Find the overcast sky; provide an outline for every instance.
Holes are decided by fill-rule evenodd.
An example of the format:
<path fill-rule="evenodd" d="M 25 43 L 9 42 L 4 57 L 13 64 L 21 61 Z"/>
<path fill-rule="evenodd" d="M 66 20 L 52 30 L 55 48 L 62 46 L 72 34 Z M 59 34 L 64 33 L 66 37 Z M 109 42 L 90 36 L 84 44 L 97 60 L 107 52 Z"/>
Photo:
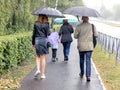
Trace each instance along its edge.
<path fill-rule="evenodd" d="M 110 9 L 114 6 L 112 5 L 119 4 L 120 4 L 120 0 L 83 0 L 86 6 L 91 7 L 89 8 L 94 8 L 98 10 L 101 8 L 103 2 L 104 6 L 108 9 Z"/>

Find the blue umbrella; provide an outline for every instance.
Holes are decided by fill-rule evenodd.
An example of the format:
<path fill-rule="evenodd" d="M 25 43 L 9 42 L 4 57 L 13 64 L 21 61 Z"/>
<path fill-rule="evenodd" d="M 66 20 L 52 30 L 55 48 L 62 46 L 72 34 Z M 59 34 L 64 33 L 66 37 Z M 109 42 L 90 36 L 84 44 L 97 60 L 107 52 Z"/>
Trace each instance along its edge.
<path fill-rule="evenodd" d="M 58 18 L 54 19 L 54 22 L 57 23 L 62 23 L 64 19 L 68 19 L 68 21 L 69 23 L 78 22 L 78 18 L 72 15 L 64 14 L 65 18 Z"/>

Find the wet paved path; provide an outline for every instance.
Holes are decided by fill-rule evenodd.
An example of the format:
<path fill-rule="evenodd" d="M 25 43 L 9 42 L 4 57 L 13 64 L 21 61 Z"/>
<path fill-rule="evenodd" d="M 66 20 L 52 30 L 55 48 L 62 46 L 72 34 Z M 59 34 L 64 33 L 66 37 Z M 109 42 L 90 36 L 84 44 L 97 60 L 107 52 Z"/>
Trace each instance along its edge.
<path fill-rule="evenodd" d="M 37 80 L 33 79 L 33 78 L 36 68 L 35 68 L 27 75 L 26 76 L 21 83 L 21 87 L 17 90 L 104 90 L 101 84 L 99 78 L 98 80 L 98 75 L 95 71 L 95 69 L 92 64 L 91 78 L 91 82 L 86 82 L 86 77 L 84 76 L 82 80 L 79 76 L 79 57 L 78 52 L 76 48 L 76 41 L 75 39 L 73 43 L 72 41 L 71 47 L 71 51 L 69 57 L 69 61 L 66 63 L 67 62 L 63 62 L 63 56 L 61 43 L 58 50 L 58 58 L 59 58 L 58 62 L 51 62 L 51 51 L 49 55 L 47 55 L 46 72 L 46 79 L 40 79 L 40 77 L 39 76 Z"/>

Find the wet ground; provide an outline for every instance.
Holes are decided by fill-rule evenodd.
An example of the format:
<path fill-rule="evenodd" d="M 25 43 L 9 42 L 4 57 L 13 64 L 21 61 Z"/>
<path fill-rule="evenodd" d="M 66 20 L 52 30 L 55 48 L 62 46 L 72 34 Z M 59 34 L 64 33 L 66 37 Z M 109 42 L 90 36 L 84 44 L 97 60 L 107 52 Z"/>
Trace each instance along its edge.
<path fill-rule="evenodd" d="M 49 55 L 47 55 L 47 57 L 46 62 L 47 60 L 46 67 L 46 79 L 40 79 L 40 75 L 38 78 L 39 79 L 34 79 L 33 77 L 36 70 L 36 67 L 29 73 L 24 78 L 21 83 L 21 87 L 17 90 L 105 90 L 105 89 L 101 83 L 101 79 L 100 81 L 99 76 L 95 68 L 93 63 L 91 67 L 92 71 L 91 72 L 91 81 L 89 82 L 86 81 L 86 77 L 84 76 L 82 80 L 79 76 L 80 71 L 79 68 L 79 57 L 78 52 L 76 47 L 77 47 L 76 41 L 75 39 L 73 43 L 72 41 L 71 48 L 69 57 L 69 61 L 68 62 L 64 62 L 63 59 L 62 47 L 61 43 L 59 46 L 58 53 L 57 58 L 58 56 L 58 61 L 56 62 L 52 62 L 51 59 L 51 50 Z"/>

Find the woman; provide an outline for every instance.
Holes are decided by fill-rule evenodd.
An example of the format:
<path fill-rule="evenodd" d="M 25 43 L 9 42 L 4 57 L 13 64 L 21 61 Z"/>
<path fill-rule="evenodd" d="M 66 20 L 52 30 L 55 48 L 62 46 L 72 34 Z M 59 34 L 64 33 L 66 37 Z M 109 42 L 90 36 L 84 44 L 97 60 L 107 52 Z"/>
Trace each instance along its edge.
<path fill-rule="evenodd" d="M 74 32 L 73 29 L 73 27 L 69 24 L 67 19 L 64 19 L 63 21 L 63 25 L 61 27 L 59 33 L 60 38 L 61 36 L 61 42 L 63 46 L 64 60 L 64 61 L 68 61 L 68 57 L 69 55 L 71 42 L 73 41 L 71 34 Z"/>
<path fill-rule="evenodd" d="M 50 35 L 50 31 L 49 27 L 48 18 L 46 15 L 39 15 L 38 18 L 39 19 L 35 22 L 34 27 L 32 38 L 32 47 L 35 48 L 36 52 L 36 62 L 37 70 L 34 76 L 36 77 L 41 73 L 41 78 L 46 78 L 45 73 L 45 68 L 46 60 L 45 62 L 46 56 L 47 53 L 48 55 L 47 40 L 47 36 Z M 41 60 L 41 67 L 42 65 L 41 69 L 43 69 L 41 71 L 43 72 L 40 72 L 40 62 Z"/>

